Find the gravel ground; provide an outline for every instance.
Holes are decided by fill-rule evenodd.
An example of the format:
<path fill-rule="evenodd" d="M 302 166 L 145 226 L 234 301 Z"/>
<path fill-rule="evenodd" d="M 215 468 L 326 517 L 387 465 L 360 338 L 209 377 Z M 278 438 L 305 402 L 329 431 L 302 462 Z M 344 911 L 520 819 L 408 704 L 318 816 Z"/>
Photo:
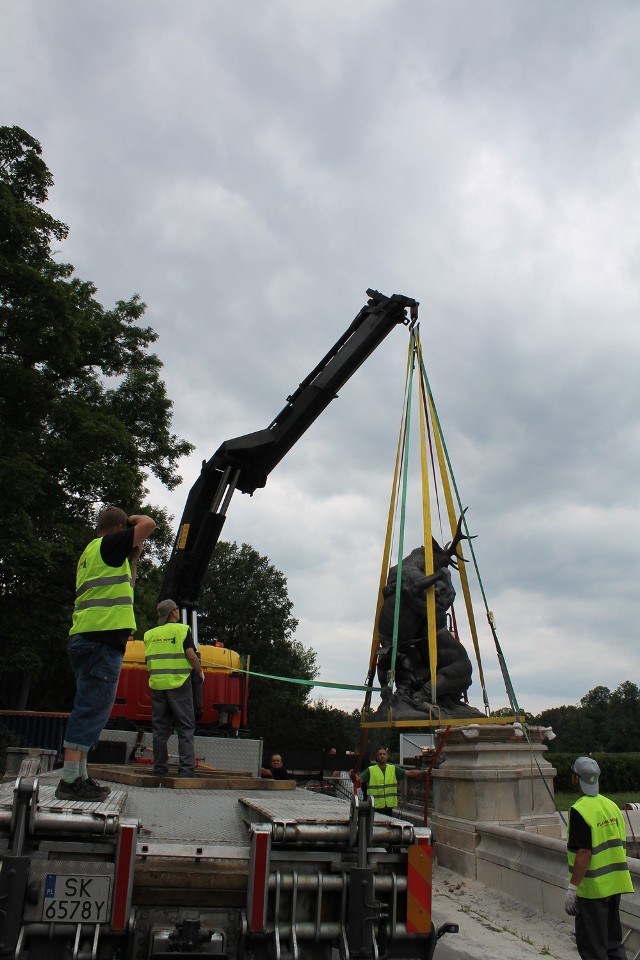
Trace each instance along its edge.
<path fill-rule="evenodd" d="M 439 866 L 434 866 L 433 885 L 433 916 L 436 927 L 446 921 L 459 924 L 459 934 L 448 934 L 441 939 L 436 950 L 435 960 L 446 960 L 458 957 L 463 960 L 531 960 L 535 957 L 549 957 L 558 960 L 578 960 L 571 925 L 539 911 L 488 887 L 477 881 L 463 878 Z"/>

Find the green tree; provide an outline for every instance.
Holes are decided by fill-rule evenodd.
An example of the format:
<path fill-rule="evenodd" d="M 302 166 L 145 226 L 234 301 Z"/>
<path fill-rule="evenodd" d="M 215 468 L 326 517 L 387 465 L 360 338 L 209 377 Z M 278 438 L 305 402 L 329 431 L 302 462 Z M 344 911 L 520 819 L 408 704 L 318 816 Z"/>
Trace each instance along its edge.
<path fill-rule="evenodd" d="M 533 719 L 534 725 L 551 726 L 557 738 L 547 744 L 550 752 L 573 752 L 577 754 L 590 752 L 590 741 L 592 734 L 591 724 L 585 716 L 582 710 L 574 705 L 564 705 L 543 711 Z"/>
<path fill-rule="evenodd" d="M 611 752 L 635 752 L 640 750 L 640 688 L 635 684 L 629 681 L 625 681 L 618 686 L 610 696 L 609 709 L 605 731 L 605 749 Z"/>
<path fill-rule="evenodd" d="M 249 544 L 218 542 L 201 589 L 199 607 L 198 630 L 200 643 L 214 643 L 219 642 L 243 655 L 250 655 L 250 670 L 270 675 L 309 681 L 317 676 L 316 653 L 293 637 L 298 622 L 292 614 L 293 605 L 288 595 L 286 577 Z M 251 676 L 250 681 L 250 707 L 249 722 L 252 734 L 294 746 L 296 726 L 301 724 L 311 689 L 308 685 Z"/>
<path fill-rule="evenodd" d="M 358 750 L 360 742 L 360 732 L 359 715 L 350 714 L 337 708 L 326 700 L 320 699 L 307 705 L 299 727 L 296 731 L 297 743 L 289 741 L 287 745 L 313 748 L 327 752 L 330 748 L 334 747 L 340 752 L 348 750 Z"/>
<path fill-rule="evenodd" d="M 0 593 L 4 605 L 0 636 L 3 647 L 3 706 L 24 707 L 31 688 L 31 706 L 58 708 L 68 703 L 64 680 L 69 674 L 64 653 L 72 606 L 76 559 L 90 536 L 99 507 L 114 502 L 129 510 L 152 512 L 165 526 L 153 540 L 146 562 L 164 557 L 169 537 L 165 516 L 145 505 L 145 478 L 151 473 L 171 490 L 180 482 L 176 463 L 192 446 L 171 433 L 171 403 L 160 378 L 161 362 L 149 349 L 158 336 L 150 327 L 139 324 L 146 308 L 137 294 L 107 310 L 95 299 L 95 286 L 74 276 L 73 266 L 56 261 L 51 246 L 64 240 L 69 229 L 42 209 L 54 180 L 41 156 L 40 143 L 19 127 L 0 127 L 0 492 L 4 513 L 0 533 Z"/>
<path fill-rule="evenodd" d="M 580 701 L 579 713 L 583 729 L 584 741 L 589 744 L 589 753 L 606 749 L 607 733 L 611 695 L 610 689 L 605 686 L 597 686 L 589 691 Z"/>

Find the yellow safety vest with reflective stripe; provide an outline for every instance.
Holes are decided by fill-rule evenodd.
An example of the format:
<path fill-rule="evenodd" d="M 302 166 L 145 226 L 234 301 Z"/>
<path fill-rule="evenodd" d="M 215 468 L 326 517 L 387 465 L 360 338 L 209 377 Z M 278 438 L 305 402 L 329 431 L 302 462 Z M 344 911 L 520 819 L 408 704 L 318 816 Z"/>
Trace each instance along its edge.
<path fill-rule="evenodd" d="M 621 893 L 630 893 L 634 891 L 627 865 L 625 843 L 626 833 L 621 811 L 614 802 L 598 794 L 596 797 L 582 796 L 572 807 L 581 815 L 591 830 L 591 857 L 586 875 L 577 888 L 578 896 L 588 899 L 598 899 Z M 575 863 L 576 851 L 567 851 L 570 874 Z"/>
<path fill-rule="evenodd" d="M 183 645 L 190 629 L 187 624 L 177 623 L 168 623 L 147 631 L 144 635 L 145 657 L 149 674 L 149 683 L 151 688 L 159 690 L 174 689 L 182 686 L 191 674 L 192 667 L 184 652 Z"/>
<path fill-rule="evenodd" d="M 387 764 L 383 771 L 377 764 L 369 768 L 369 781 L 367 787 L 367 795 L 373 798 L 375 808 L 383 808 L 396 807 L 398 802 L 397 783 L 395 767 L 391 764 Z"/>
<path fill-rule="evenodd" d="M 133 607 L 133 582 L 128 558 L 120 567 L 109 566 L 103 562 L 100 552 L 102 537 L 95 539 L 88 544 L 80 558 L 77 569 L 75 606 L 70 634 L 100 631 L 125 630 L 134 631 L 136 624 Z"/>

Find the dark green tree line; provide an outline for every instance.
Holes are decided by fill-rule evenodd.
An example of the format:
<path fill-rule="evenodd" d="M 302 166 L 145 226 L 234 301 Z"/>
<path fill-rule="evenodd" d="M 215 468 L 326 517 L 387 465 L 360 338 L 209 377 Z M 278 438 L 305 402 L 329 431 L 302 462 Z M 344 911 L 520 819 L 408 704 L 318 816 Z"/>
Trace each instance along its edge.
<path fill-rule="evenodd" d="M 192 446 L 171 432 L 172 405 L 161 379 L 161 362 L 150 349 L 158 334 L 140 322 L 146 309 L 137 294 L 107 310 L 96 300 L 94 284 L 76 277 L 72 266 L 58 261 L 51 248 L 66 238 L 69 229 L 43 209 L 54 179 L 41 156 L 40 143 L 19 127 L 0 127 L 0 491 L 4 515 L 0 530 L 0 592 L 3 608 L 0 637 L 3 647 L 2 707 L 68 707 L 65 643 L 70 621 L 77 557 L 91 535 L 98 508 L 112 502 L 130 510 L 151 512 L 161 526 L 140 569 L 140 578 L 165 555 L 170 536 L 164 512 L 145 505 L 145 478 L 152 473 L 170 490 L 180 482 L 177 462 Z"/>
<path fill-rule="evenodd" d="M 581 754 L 631 752 L 640 752 L 640 688 L 632 681 L 624 681 L 613 691 L 604 686 L 597 686 L 582 697 L 578 705 L 565 705 L 545 710 L 533 719 L 533 724 L 552 727 L 557 738 L 550 743 L 550 751 Z"/>

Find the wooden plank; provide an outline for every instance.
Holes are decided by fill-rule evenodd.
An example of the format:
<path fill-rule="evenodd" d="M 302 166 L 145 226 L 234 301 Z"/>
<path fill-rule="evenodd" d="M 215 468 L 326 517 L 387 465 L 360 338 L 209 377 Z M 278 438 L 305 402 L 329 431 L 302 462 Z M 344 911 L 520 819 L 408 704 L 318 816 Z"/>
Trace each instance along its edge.
<path fill-rule="evenodd" d="M 294 781 L 275 781 L 265 778 L 245 778 L 228 775 L 225 779 L 214 779 L 175 777 L 166 777 L 160 778 L 160 786 L 178 789 L 203 790 L 235 790 L 239 791 L 270 790 L 288 790 L 295 789 L 296 785 Z"/>
<path fill-rule="evenodd" d="M 216 775 L 197 771 L 194 777 L 185 778 L 174 775 L 159 777 L 154 775 L 152 769 L 141 769 L 133 765 L 105 765 L 91 764 L 91 774 L 98 779 L 126 785 L 150 788 L 162 786 L 176 789 L 219 790 L 236 790 L 243 791 L 266 790 L 292 790 L 296 788 L 295 781 L 275 781 L 269 778 L 256 778 L 245 772 L 227 771 L 216 771 Z"/>

